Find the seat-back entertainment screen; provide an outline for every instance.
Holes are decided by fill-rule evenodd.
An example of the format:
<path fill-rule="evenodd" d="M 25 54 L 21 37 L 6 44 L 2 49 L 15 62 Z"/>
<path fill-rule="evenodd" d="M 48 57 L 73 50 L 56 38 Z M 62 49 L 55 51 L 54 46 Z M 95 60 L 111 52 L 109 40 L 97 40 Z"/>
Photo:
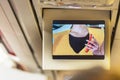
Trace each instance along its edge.
<path fill-rule="evenodd" d="M 105 22 L 102 20 L 55 20 L 53 21 L 52 34 L 52 41 L 53 47 L 52 45 L 53 49 L 52 54 L 53 59 L 104 59 L 105 52 L 104 49 L 104 44 L 105 40 L 104 42 L 105 36 Z"/>

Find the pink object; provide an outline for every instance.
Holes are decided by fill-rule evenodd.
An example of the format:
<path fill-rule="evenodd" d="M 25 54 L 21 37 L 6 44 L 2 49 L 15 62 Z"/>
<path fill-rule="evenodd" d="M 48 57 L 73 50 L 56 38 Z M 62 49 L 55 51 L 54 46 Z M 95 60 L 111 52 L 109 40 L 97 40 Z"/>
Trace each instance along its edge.
<path fill-rule="evenodd" d="M 89 41 L 93 40 L 92 39 L 92 34 L 90 34 L 88 43 L 86 44 L 89 44 Z M 89 50 L 87 47 L 85 50 L 86 54 Z"/>

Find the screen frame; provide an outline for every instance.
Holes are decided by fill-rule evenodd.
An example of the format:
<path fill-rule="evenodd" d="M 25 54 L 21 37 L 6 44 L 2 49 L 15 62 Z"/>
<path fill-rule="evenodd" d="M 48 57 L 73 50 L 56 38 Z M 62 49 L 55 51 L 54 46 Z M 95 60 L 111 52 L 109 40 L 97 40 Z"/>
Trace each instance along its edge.
<path fill-rule="evenodd" d="M 52 58 L 55 59 L 59 60 L 63 59 L 67 60 L 76 59 L 74 60 L 80 59 L 89 60 L 87 59 L 94 60 L 103 60 L 105 57 L 105 35 L 106 29 L 106 25 L 104 20 L 53 20 L 53 24 L 88 24 L 93 25 L 100 24 L 104 24 L 105 25 L 104 30 L 104 55 L 52 55 Z M 53 34 L 53 33 L 52 32 L 52 34 Z M 53 36 L 52 37 L 53 39 Z M 53 46 L 52 45 L 52 47 L 53 47 Z"/>

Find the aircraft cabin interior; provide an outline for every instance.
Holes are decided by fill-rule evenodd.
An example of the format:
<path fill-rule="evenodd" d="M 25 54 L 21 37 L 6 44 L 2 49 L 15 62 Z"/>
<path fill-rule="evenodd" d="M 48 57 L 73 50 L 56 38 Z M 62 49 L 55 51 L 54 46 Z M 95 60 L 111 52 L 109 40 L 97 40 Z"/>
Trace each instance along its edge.
<path fill-rule="evenodd" d="M 58 80 L 113 80 L 120 80 L 120 0 L 0 0 L 0 80 Z"/>

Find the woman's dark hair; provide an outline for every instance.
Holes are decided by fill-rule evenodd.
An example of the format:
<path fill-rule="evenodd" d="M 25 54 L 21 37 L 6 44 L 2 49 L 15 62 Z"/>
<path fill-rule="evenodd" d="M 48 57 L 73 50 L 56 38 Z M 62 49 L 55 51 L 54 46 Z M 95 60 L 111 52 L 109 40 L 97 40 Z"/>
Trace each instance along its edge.
<path fill-rule="evenodd" d="M 70 29 L 72 29 L 73 25 L 73 23 L 71 27 Z"/>

